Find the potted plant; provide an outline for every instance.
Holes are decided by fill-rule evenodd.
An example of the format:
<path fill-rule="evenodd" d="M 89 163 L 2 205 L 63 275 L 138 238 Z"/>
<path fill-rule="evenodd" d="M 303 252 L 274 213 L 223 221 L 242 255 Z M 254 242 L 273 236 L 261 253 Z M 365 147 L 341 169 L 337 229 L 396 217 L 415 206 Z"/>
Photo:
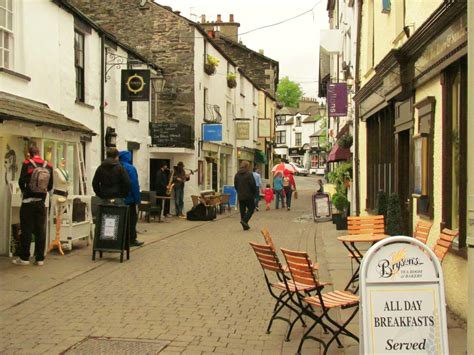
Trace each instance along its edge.
<path fill-rule="evenodd" d="M 386 229 L 386 234 L 393 236 L 397 235 L 401 235 L 402 231 L 401 226 L 402 226 L 401 219 L 401 206 L 399 197 L 397 193 L 392 193 L 388 200 L 387 208 Z"/>
<path fill-rule="evenodd" d="M 380 190 L 377 195 L 376 214 L 379 215 L 383 215 L 386 219 L 387 211 L 387 196 L 385 192 L 386 191 Z"/>
<path fill-rule="evenodd" d="M 337 143 L 340 147 L 348 149 L 352 146 L 353 142 L 353 136 L 350 134 L 344 134 L 337 142 Z"/>
<path fill-rule="evenodd" d="M 227 76 L 227 86 L 230 88 L 235 88 L 237 86 L 236 75 L 235 73 L 228 73 Z"/>
<path fill-rule="evenodd" d="M 343 230 L 347 229 L 347 214 L 349 206 L 349 202 L 347 198 L 343 193 L 338 192 L 333 195 L 332 199 L 332 203 L 336 209 L 341 213 L 335 217 L 336 227 L 337 230 Z"/>
<path fill-rule="evenodd" d="M 205 74 L 211 75 L 215 74 L 217 66 L 219 65 L 219 59 L 213 56 L 208 54 L 207 57 L 206 63 L 204 65 L 204 71 L 207 73 Z"/>

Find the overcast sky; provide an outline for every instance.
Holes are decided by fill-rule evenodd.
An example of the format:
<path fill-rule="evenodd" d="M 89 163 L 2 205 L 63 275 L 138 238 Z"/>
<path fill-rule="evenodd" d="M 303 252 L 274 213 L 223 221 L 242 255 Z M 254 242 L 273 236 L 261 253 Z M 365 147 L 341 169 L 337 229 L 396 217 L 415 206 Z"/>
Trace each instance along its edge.
<path fill-rule="evenodd" d="M 317 97 L 319 38 L 319 29 L 328 27 L 328 21 L 326 7 L 327 0 L 238 0 L 155 0 L 158 4 L 171 6 L 175 10 L 180 10 L 181 14 L 195 21 L 199 21 L 201 14 L 206 14 L 207 21 L 216 21 L 216 14 L 221 14 L 223 21 L 228 21 L 230 14 L 234 14 L 235 21 L 240 23 L 239 33 L 243 33 L 259 27 L 275 23 L 292 17 L 314 8 L 314 10 L 302 16 L 279 25 L 239 36 L 244 45 L 256 51 L 263 49 L 265 55 L 280 62 L 280 78 L 287 76 L 292 80 L 300 83 L 306 96 Z"/>

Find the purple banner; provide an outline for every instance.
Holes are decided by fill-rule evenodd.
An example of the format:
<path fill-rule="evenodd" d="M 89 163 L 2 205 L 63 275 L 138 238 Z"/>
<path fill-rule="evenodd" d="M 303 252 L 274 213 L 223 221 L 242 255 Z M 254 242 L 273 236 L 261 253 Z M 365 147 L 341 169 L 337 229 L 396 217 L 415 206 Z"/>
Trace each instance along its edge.
<path fill-rule="evenodd" d="M 336 117 L 347 116 L 348 98 L 347 83 L 330 83 L 327 87 L 327 97 L 329 112 L 329 116 Z"/>

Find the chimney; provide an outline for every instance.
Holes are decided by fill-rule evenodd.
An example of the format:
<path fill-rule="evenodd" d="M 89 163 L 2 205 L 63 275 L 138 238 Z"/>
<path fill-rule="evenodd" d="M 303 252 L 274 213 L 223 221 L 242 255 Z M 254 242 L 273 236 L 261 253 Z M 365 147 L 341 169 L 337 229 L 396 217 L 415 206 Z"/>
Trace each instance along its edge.
<path fill-rule="evenodd" d="M 216 22 L 222 22 L 221 15 L 219 14 L 218 13 Z"/>
<path fill-rule="evenodd" d="M 258 53 L 259 51 L 259 54 L 264 55 L 264 49 L 259 49 Z"/>
<path fill-rule="evenodd" d="M 230 14 L 229 17 L 229 22 L 232 23 L 234 22 L 234 14 Z"/>
<path fill-rule="evenodd" d="M 201 16 L 201 22 L 203 25 L 206 21 L 206 16 L 207 15 L 203 14 Z"/>
<path fill-rule="evenodd" d="M 208 30 L 207 33 L 210 38 L 214 38 L 215 36 L 215 34 L 213 30 Z"/>

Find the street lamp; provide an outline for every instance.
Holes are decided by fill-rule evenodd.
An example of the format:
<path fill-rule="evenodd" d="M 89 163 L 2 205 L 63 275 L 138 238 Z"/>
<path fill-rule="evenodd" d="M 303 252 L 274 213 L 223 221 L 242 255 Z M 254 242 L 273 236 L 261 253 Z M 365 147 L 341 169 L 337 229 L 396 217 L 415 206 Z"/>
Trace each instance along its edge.
<path fill-rule="evenodd" d="M 109 148 L 110 147 L 116 147 L 117 137 L 117 133 L 115 132 L 115 128 L 109 127 L 107 127 L 105 138 L 105 146 Z"/>
<path fill-rule="evenodd" d="M 154 89 L 157 93 L 161 93 L 163 91 L 166 81 L 166 79 L 165 79 L 162 71 L 160 71 L 158 75 L 153 77 L 154 85 Z"/>
<path fill-rule="evenodd" d="M 322 106 L 319 106 L 319 113 L 321 117 L 325 117 L 326 113 L 326 107 L 324 105 L 320 105 Z"/>

